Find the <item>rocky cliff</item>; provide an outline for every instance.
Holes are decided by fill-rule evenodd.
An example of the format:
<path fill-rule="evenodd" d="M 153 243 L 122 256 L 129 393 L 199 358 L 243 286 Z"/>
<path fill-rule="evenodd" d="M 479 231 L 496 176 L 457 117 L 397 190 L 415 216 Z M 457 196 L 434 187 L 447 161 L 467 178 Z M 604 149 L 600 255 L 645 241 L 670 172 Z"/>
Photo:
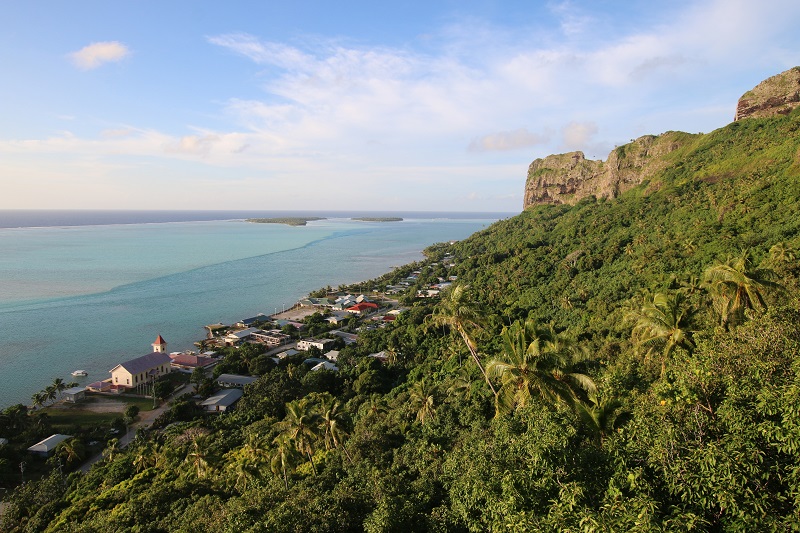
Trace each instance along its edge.
<path fill-rule="evenodd" d="M 800 105 L 800 67 L 795 67 L 777 75 L 771 77 L 757 85 L 754 89 L 747 92 L 739 99 L 734 121 L 738 121 L 746 118 L 772 116 L 779 114 L 787 114 L 792 110 Z"/>
<path fill-rule="evenodd" d="M 586 197 L 613 198 L 645 181 L 665 168 L 671 161 L 664 156 L 689 142 L 694 136 L 686 133 L 668 132 L 658 136 L 648 135 L 614 149 L 605 161 L 587 160 L 582 152 L 574 152 L 549 156 L 534 160 L 529 167 L 525 189 L 523 208 L 541 204 L 573 204 Z M 738 102 L 735 120 L 789 113 L 794 108 L 800 106 L 800 67 L 794 67 L 763 82 L 743 95 Z"/>
<path fill-rule="evenodd" d="M 524 207 L 541 204 L 573 204 L 585 197 L 593 195 L 599 198 L 613 198 L 639 184 L 665 167 L 667 163 L 662 156 L 675 150 L 684 144 L 692 135 L 679 132 L 669 132 L 659 136 L 648 135 L 613 150 L 605 161 L 587 160 L 582 152 L 553 155 L 533 161 L 529 167 L 524 198 Z"/>

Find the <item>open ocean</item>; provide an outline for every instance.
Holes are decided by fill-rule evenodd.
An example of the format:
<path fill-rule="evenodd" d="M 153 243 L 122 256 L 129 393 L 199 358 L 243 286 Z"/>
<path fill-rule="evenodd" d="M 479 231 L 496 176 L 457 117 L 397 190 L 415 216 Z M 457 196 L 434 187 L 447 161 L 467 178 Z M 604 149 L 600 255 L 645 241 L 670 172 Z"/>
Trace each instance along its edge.
<path fill-rule="evenodd" d="M 169 211 L 0 211 L 0 409 L 16 403 L 30 404 L 30 397 L 59 377 L 84 384 L 109 377 L 109 370 L 119 362 L 151 352 L 152 341 L 160 334 L 167 340 L 169 352 L 194 348 L 192 343 L 205 337 L 204 324 L 229 323 L 261 313 L 270 314 L 283 309 L 317 288 L 372 279 L 401 265 L 423 258 L 421 251 L 432 243 L 462 239 L 512 213 L 441 213 Z M 315 216 L 328 217 L 301 227 L 243 222 L 244 217 Z M 369 223 L 349 220 L 357 216 L 403 216 L 403 222 Z M 69 373 L 77 368 L 88 371 L 89 377 L 73 378 Z"/>

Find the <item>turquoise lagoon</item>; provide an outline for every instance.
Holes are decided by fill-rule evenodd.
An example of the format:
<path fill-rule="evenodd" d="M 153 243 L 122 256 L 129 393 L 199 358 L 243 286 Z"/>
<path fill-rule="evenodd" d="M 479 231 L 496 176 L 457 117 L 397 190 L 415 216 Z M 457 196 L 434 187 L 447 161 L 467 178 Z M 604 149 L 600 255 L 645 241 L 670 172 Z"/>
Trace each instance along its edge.
<path fill-rule="evenodd" d="M 291 305 L 313 289 L 366 280 L 422 257 L 421 251 L 431 243 L 462 239 L 502 217 L 497 214 L 473 215 L 469 218 L 440 214 L 426 218 L 417 214 L 401 222 L 368 223 L 333 217 L 300 227 L 248 223 L 241 220 L 202 220 L 167 222 L 0 228 L 0 408 L 19 402 L 30 404 L 30 397 L 58 377 L 84 384 L 109 377 L 109 371 L 116 363 L 150 352 L 150 344 L 159 333 L 167 340 L 169 351 L 189 349 L 204 336 L 203 325 L 217 322 L 230 323 L 260 313 L 269 314 Z M 71 370 L 88 370 L 88 378 L 71 378 Z"/>

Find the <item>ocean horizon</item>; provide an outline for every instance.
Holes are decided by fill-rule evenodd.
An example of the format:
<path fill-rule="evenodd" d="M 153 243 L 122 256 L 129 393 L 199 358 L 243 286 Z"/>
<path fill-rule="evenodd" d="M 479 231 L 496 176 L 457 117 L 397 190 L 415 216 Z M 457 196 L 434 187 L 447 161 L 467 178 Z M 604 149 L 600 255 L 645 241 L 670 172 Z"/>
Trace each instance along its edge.
<path fill-rule="evenodd" d="M 18 210 L 0 212 L 0 408 L 17 403 L 31 404 L 30 397 L 58 377 L 83 384 L 106 378 L 114 364 L 151 352 L 150 345 L 159 333 L 167 339 L 169 351 L 193 349 L 193 342 L 204 337 L 203 325 L 217 322 L 230 323 L 260 313 L 270 314 L 289 306 L 316 288 L 366 281 L 422 257 L 422 249 L 434 243 L 462 239 L 511 213 L 477 213 L 340 211 L 43 211 Z M 325 218 L 300 227 L 247 223 L 244 218 L 317 216 Z M 357 222 L 350 219 L 361 216 L 402 216 L 403 222 Z M 89 377 L 74 379 L 69 373 L 77 368 L 89 371 Z"/>

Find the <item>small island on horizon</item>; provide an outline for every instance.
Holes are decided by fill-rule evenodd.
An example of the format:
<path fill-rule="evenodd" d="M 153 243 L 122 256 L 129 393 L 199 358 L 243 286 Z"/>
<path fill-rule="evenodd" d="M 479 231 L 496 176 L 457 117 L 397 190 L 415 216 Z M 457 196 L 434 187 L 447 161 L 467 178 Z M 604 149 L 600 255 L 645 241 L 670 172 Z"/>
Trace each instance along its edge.
<path fill-rule="evenodd" d="M 397 222 L 405 220 L 401 217 L 354 217 L 350 220 L 358 221 L 371 222 Z"/>
<path fill-rule="evenodd" d="M 292 226 L 305 226 L 310 221 L 325 220 L 325 217 L 278 217 L 274 218 L 251 218 L 245 219 L 246 222 L 257 223 L 265 223 L 284 224 Z"/>

